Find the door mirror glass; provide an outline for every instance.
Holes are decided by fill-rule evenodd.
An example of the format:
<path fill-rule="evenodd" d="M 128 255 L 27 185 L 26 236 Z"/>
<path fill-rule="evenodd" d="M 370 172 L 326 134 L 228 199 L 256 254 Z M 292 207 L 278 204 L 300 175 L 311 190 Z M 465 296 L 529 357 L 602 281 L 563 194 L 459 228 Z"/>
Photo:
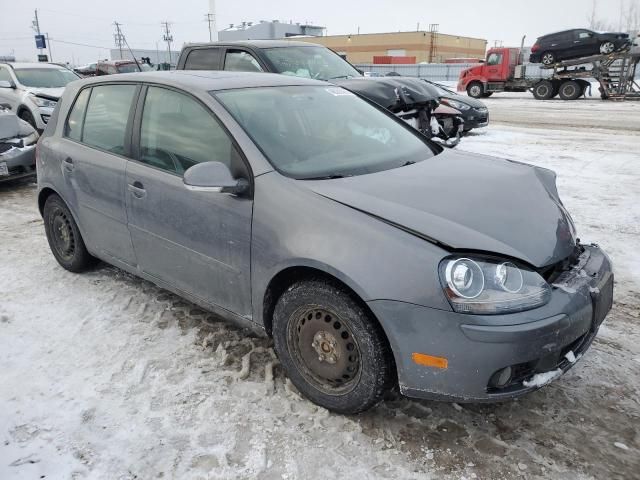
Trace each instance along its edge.
<path fill-rule="evenodd" d="M 0 88 L 15 88 L 15 87 L 10 81 L 4 80 L 0 80 Z"/>
<path fill-rule="evenodd" d="M 226 193 L 240 194 L 246 191 L 249 185 L 245 179 L 234 179 L 228 166 L 221 162 L 213 161 L 195 164 L 185 171 L 183 177 L 183 182 L 189 189 L 196 190 Z"/>

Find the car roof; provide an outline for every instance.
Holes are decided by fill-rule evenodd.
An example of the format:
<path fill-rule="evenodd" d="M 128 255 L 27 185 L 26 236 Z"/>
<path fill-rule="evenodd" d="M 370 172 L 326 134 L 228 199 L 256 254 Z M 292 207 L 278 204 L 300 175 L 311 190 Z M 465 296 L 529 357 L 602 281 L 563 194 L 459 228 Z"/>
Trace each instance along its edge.
<path fill-rule="evenodd" d="M 56 64 L 43 62 L 0 62 L 0 65 L 6 65 L 10 66 L 14 68 L 43 68 L 62 69 L 60 68 L 66 69 L 67 67 Z"/>
<path fill-rule="evenodd" d="M 111 65 L 130 64 L 135 64 L 136 62 L 135 60 L 131 59 L 123 59 L 119 60 L 99 60 L 94 63 Z"/>
<path fill-rule="evenodd" d="M 192 70 L 175 70 L 171 71 L 157 71 L 128 73 L 94 77 L 83 79 L 73 83 L 80 86 L 93 84 L 112 83 L 135 81 L 136 82 L 161 84 L 186 89 L 193 89 L 203 91 L 214 91 L 243 88 L 314 85 L 321 86 L 327 86 L 326 82 L 298 77 L 268 73 L 220 71 Z"/>
<path fill-rule="evenodd" d="M 540 39 L 552 36 L 571 32 L 579 30 L 582 30 L 593 31 L 587 28 L 574 28 L 572 29 L 568 29 L 560 31 L 558 31 L 546 34 L 539 37 L 538 38 Z"/>
<path fill-rule="evenodd" d="M 192 43 L 186 44 L 183 48 L 203 47 L 212 46 L 241 46 L 257 48 L 273 48 L 297 46 L 302 47 L 323 47 L 321 45 L 305 42 L 290 40 L 240 40 L 238 41 L 222 41 L 214 42 Z"/>

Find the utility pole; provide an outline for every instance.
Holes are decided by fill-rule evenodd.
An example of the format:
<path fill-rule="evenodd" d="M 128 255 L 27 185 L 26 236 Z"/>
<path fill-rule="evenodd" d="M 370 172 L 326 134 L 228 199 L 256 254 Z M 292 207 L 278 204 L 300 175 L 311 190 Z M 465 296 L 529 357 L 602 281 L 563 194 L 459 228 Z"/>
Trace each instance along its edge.
<path fill-rule="evenodd" d="M 114 21 L 113 25 L 114 25 L 116 29 L 116 33 L 114 35 L 115 46 L 119 48 L 120 56 L 120 60 L 124 59 L 123 58 L 123 53 L 122 48 L 125 41 L 124 35 L 122 33 L 120 28 L 121 24 L 116 21 Z"/>
<path fill-rule="evenodd" d="M 168 62 L 170 66 L 171 64 L 171 42 L 173 41 L 173 37 L 171 34 L 169 27 L 170 23 L 167 21 L 160 23 L 164 27 L 164 31 L 163 40 L 167 42 Z"/>
<path fill-rule="evenodd" d="M 53 62 L 52 51 L 51 46 L 51 42 L 48 33 L 46 33 L 47 44 L 49 52 L 49 61 L 52 62 Z"/>
<path fill-rule="evenodd" d="M 33 30 L 38 34 L 36 35 L 41 35 L 39 22 L 37 9 L 35 9 L 34 12 L 34 19 L 32 22 L 32 26 Z M 39 54 L 42 54 L 42 50 L 43 49 L 39 48 Z"/>
<path fill-rule="evenodd" d="M 205 14 L 205 20 L 208 24 L 209 34 L 209 39 L 211 43 L 213 40 L 212 24 L 215 25 L 215 18 L 214 14 L 210 13 L 206 13 L 208 14 Z"/>

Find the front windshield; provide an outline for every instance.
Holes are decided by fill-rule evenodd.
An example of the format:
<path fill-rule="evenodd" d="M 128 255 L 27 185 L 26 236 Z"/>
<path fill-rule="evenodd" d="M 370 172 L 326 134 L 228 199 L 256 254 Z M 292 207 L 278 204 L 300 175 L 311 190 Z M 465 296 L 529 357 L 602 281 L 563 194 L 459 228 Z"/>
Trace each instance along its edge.
<path fill-rule="evenodd" d="M 129 73 L 143 71 L 150 71 L 153 69 L 149 65 L 142 63 L 137 64 L 135 63 L 128 63 L 124 64 L 118 64 L 117 69 L 119 73 Z"/>
<path fill-rule="evenodd" d="M 214 93 L 257 145 L 276 169 L 285 175 L 299 179 L 331 178 L 365 174 L 398 167 L 421 161 L 433 156 L 434 152 L 420 135 L 370 104 L 344 89 L 329 85 L 325 86 L 300 86 L 270 87 L 230 90 Z"/>
<path fill-rule="evenodd" d="M 346 61 L 336 54 L 327 48 L 314 46 L 306 47 L 297 47 L 266 48 L 262 50 L 273 65 L 276 73 L 326 81 L 339 78 L 361 77 L 360 73 Z"/>
<path fill-rule="evenodd" d="M 21 84 L 27 87 L 44 88 L 57 88 L 66 86 L 69 82 L 80 79 L 80 77 L 68 69 L 60 68 L 16 68 L 15 73 L 18 80 Z"/>

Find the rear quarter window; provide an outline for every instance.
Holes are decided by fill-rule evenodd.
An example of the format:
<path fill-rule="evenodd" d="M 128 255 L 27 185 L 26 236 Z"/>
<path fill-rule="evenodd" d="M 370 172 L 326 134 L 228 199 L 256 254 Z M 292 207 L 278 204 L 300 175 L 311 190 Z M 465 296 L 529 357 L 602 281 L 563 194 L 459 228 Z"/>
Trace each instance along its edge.
<path fill-rule="evenodd" d="M 190 52 L 187 57 L 184 68 L 188 70 L 219 70 L 221 55 L 221 48 L 207 48 L 205 49 L 195 49 Z"/>

